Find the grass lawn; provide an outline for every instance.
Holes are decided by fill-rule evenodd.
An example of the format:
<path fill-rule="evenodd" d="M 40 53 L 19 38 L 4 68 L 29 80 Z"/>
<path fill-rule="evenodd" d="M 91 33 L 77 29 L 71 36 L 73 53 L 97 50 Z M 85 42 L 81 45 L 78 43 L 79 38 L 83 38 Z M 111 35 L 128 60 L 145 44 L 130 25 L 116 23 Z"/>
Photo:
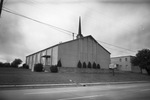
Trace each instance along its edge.
<path fill-rule="evenodd" d="M 115 76 L 113 76 L 111 71 L 107 70 L 100 70 L 92 69 L 92 72 L 91 69 L 78 69 L 74 70 L 70 69 L 61 68 L 59 73 L 39 72 L 31 72 L 31 70 L 27 69 L 8 68 L 0 68 L 0 85 L 6 85 L 11 84 L 15 85 L 20 84 L 53 84 L 72 83 L 68 80 L 72 80 L 76 82 L 82 83 L 87 82 L 87 83 L 94 82 L 114 82 L 131 81 L 150 81 L 150 76 L 138 73 L 126 72 L 118 72 L 120 71 L 115 72 Z"/>

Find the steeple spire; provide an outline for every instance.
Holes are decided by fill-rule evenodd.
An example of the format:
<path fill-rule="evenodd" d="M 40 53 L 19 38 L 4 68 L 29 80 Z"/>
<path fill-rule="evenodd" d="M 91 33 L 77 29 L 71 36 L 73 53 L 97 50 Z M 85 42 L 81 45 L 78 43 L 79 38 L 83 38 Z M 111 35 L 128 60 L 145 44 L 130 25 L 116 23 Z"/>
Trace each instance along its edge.
<path fill-rule="evenodd" d="M 83 36 L 81 32 L 81 17 L 79 17 L 79 25 L 78 32 L 77 39 L 80 38 L 84 37 Z"/>

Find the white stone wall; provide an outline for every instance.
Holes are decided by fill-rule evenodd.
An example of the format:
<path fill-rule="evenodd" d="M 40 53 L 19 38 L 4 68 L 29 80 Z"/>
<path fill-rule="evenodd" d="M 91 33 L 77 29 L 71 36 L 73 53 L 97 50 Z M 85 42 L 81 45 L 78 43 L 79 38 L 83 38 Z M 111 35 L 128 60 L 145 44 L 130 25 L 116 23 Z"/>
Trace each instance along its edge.
<path fill-rule="evenodd" d="M 34 65 L 38 63 L 42 63 L 44 66 L 47 65 L 56 65 L 58 61 L 58 46 L 54 46 L 56 47 L 46 49 L 46 50 L 41 51 L 26 57 L 26 62 L 29 66 L 30 67 L 28 68 L 33 70 L 34 69 Z M 47 60 L 43 57 L 41 57 L 45 55 L 49 55 L 52 57 L 48 58 L 47 62 L 44 60 Z"/>
<path fill-rule="evenodd" d="M 58 59 L 58 46 L 54 47 L 53 47 L 51 51 L 52 51 L 51 54 L 52 54 L 51 57 L 52 61 L 52 65 L 57 65 Z"/>
<path fill-rule="evenodd" d="M 52 54 L 52 48 L 48 49 L 47 50 L 47 55 L 50 55 L 51 57 Z M 47 62 L 48 65 L 52 65 L 52 58 L 50 57 Z"/>
<path fill-rule="evenodd" d="M 43 57 L 42 56 L 46 55 L 46 50 L 45 50 L 41 52 L 41 63 L 44 65 L 45 65 L 45 58 Z"/>

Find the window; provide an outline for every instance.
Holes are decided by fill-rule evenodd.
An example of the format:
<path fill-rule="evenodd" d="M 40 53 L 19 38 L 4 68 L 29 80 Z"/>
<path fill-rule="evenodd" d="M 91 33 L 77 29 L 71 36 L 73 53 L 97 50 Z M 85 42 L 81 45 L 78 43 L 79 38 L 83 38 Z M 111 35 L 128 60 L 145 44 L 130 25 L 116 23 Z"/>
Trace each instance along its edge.
<path fill-rule="evenodd" d="M 121 57 L 120 59 L 120 63 L 122 61 Z"/>
<path fill-rule="evenodd" d="M 127 58 L 125 58 L 125 61 L 127 61 Z"/>

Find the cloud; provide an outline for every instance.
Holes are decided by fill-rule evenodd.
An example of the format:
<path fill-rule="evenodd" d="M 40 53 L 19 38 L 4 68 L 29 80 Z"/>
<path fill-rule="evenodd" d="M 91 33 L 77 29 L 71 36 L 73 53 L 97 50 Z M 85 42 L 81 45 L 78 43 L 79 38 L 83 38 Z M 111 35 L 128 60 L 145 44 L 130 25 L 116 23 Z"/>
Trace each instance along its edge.
<path fill-rule="evenodd" d="M 33 0 L 35 1 L 27 0 L 22 2 L 22 0 L 12 0 L 7 2 L 5 6 L 12 10 L 17 12 L 21 14 L 55 26 L 77 33 L 78 29 L 78 17 L 81 16 L 82 18 L 82 31 L 84 36 L 91 35 L 98 40 L 123 47 L 128 49 L 132 49 L 136 50 L 145 47 L 150 47 L 149 43 L 150 21 L 149 4 L 147 0 L 42 0 L 44 1 L 38 0 Z M 2 30 L 0 33 L 0 45 L 4 48 L 0 49 L 1 58 L 5 57 L 6 59 L 10 59 L 11 56 L 25 58 L 26 55 L 33 53 L 45 48 L 56 44 L 62 41 L 66 41 L 72 39 L 72 35 L 67 35 L 52 28 L 38 23 L 27 19 L 15 16 L 11 14 L 5 14 L 1 19 L 0 30 Z M 119 54 L 121 54 L 120 51 L 126 51 L 124 50 L 110 50 L 111 53 L 116 56 Z M 107 45 L 108 49 L 110 47 Z"/>
<path fill-rule="evenodd" d="M 22 56 L 24 53 L 23 51 L 25 50 L 24 39 L 24 38 L 20 31 L 19 30 L 19 21 L 18 17 L 15 16 L 15 17 L 9 15 L 9 13 L 6 17 L 5 14 L 5 12 L 3 12 L 4 16 L 2 16 L 0 24 L 0 47 L 1 45 L 0 50 L 0 55 L 8 61 L 12 60 L 12 58 L 16 57 L 14 56 L 18 57 Z"/>
<path fill-rule="evenodd" d="M 144 5 L 140 6 L 137 6 L 135 7 L 136 11 L 130 14 L 128 18 L 124 23 L 128 23 L 126 27 L 124 27 L 120 32 L 122 33 L 117 35 L 115 43 L 119 45 L 122 45 L 124 47 L 129 48 L 133 50 L 137 50 L 145 48 L 150 48 L 150 43 L 149 45 L 150 39 L 149 41 L 150 35 L 150 21 L 149 19 L 150 15 L 150 11 L 149 13 L 150 7 L 148 5 Z"/>
<path fill-rule="evenodd" d="M 118 36 L 115 42 L 116 44 L 125 46 L 126 48 L 130 48 L 132 50 L 137 50 L 147 48 L 149 48 L 150 46 L 149 42 L 150 44 L 150 23 L 147 23 L 149 24 L 145 24 L 144 26 L 140 25 L 142 26 L 136 29 L 138 30 L 134 30 L 129 32 L 125 34 L 119 35 Z"/>

